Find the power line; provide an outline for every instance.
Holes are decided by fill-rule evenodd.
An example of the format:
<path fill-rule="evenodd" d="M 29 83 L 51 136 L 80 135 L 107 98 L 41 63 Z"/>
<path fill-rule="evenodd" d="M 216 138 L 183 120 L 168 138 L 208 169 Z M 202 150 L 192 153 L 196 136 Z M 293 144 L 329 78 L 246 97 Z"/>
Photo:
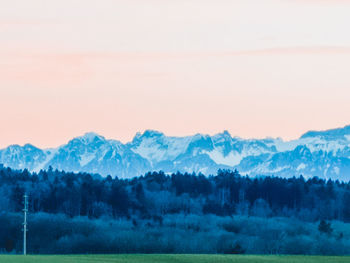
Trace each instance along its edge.
<path fill-rule="evenodd" d="M 26 245 L 27 233 L 27 220 L 28 204 L 28 198 L 27 194 L 24 194 L 23 199 L 24 197 L 24 208 L 23 210 L 24 214 L 23 231 L 23 255 L 26 255 L 27 251 L 26 250 L 27 243 Z"/>

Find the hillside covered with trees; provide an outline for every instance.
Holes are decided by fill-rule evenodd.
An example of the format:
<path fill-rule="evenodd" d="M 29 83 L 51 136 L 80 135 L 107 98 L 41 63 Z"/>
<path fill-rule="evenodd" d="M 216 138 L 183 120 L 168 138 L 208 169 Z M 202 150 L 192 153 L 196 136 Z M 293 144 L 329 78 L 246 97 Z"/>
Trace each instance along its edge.
<path fill-rule="evenodd" d="M 51 169 L 37 173 L 0 168 L 0 252 L 20 252 L 21 246 L 22 195 L 26 192 L 29 196 L 29 215 L 28 250 L 34 253 L 115 253 L 119 252 L 168 253 L 255 253 L 350 254 L 350 234 L 348 222 L 350 222 L 350 183 L 314 178 L 306 180 L 301 176 L 297 178 L 264 177 L 252 178 L 240 175 L 238 171 L 221 170 L 214 176 L 175 173 L 168 176 L 162 172 L 153 172 L 133 179 L 103 178 L 98 175 L 68 173 Z"/>

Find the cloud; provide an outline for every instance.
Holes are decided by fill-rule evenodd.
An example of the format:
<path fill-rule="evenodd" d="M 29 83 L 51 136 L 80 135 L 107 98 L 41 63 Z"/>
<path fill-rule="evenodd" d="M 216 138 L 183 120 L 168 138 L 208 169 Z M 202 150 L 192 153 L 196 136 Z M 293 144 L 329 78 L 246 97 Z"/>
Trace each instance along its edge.
<path fill-rule="evenodd" d="M 30 26 L 43 25 L 48 23 L 38 20 L 0 20 L 0 28 L 9 27 L 13 27 L 18 26 L 22 27 L 23 26 Z"/>

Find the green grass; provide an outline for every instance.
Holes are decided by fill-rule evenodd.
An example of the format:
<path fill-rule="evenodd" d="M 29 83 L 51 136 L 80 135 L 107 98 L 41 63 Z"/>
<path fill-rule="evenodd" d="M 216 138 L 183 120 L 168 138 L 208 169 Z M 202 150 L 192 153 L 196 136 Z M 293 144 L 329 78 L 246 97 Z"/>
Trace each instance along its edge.
<path fill-rule="evenodd" d="M 150 263 L 266 263 L 326 263 L 337 263 L 350 262 L 350 257 L 338 257 L 316 256 L 278 256 L 228 255 L 151 255 L 134 254 L 130 255 L 85 255 L 37 256 L 0 255 L 0 262 L 3 263 L 81 263 L 85 262 L 90 263 Z"/>

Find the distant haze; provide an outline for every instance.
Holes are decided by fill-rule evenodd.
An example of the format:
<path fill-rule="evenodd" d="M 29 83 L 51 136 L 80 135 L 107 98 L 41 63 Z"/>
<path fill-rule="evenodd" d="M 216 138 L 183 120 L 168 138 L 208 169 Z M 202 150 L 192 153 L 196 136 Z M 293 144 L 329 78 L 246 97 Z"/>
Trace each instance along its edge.
<path fill-rule="evenodd" d="M 85 131 L 95 131 L 108 137 L 130 141 L 137 131 L 148 129 L 160 130 L 169 135 L 183 136 L 199 132 L 213 134 L 227 129 L 233 136 L 262 138 L 268 136 L 290 139 L 299 137 L 303 132 L 344 126 L 349 123 L 350 102 L 350 36 L 348 32 L 350 23 L 350 2 L 338 0 L 168 0 L 51 0 L 13 0 L 0 3 L 0 148 L 15 143 L 22 144 L 29 142 L 41 147 L 54 147 Z"/>

